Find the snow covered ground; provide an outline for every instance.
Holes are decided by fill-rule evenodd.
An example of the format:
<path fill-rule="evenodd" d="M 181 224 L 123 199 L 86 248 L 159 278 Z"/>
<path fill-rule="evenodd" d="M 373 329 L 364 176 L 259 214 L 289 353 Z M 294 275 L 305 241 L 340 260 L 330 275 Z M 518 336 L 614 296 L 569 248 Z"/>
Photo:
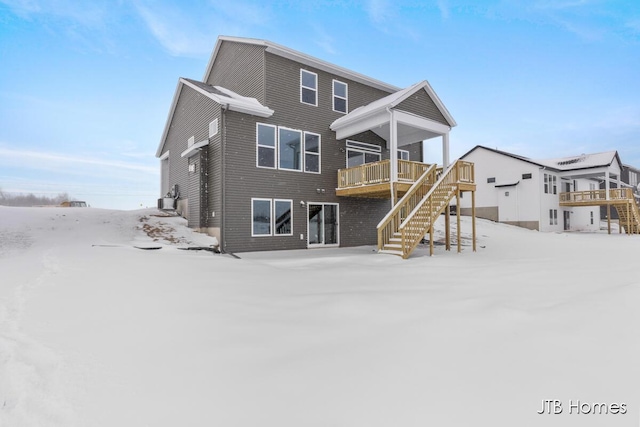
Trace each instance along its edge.
<path fill-rule="evenodd" d="M 421 248 L 408 260 L 375 253 L 373 247 L 239 254 L 240 258 L 201 251 L 178 251 L 178 247 L 210 245 L 211 239 L 186 229 L 184 219 L 155 217 L 157 210 L 125 211 L 73 208 L 0 208 L 0 426 L 422 426 L 640 426 L 640 236 L 599 233 L 545 234 L 478 220 L 478 253 L 465 246 L 461 255 L 437 245 L 435 257 L 428 257 L 428 248 Z M 556 415 L 538 414 L 545 399 L 560 401 L 546 412 L 563 411 Z M 161 246 L 162 250 L 139 250 L 133 246 Z M 462 228 L 467 236 L 472 227 L 465 217 Z"/>

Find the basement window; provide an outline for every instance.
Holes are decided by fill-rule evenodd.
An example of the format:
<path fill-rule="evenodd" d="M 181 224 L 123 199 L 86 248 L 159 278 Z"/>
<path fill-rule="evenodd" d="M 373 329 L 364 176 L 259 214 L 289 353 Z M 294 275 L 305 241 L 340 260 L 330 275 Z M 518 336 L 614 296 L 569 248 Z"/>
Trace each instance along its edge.
<path fill-rule="evenodd" d="M 496 182 L 496 178 L 494 177 L 489 177 L 491 178 L 487 178 L 487 183 L 494 183 Z"/>
<path fill-rule="evenodd" d="M 532 179 L 532 174 L 530 173 L 524 173 L 526 174 L 522 174 L 522 179 Z"/>

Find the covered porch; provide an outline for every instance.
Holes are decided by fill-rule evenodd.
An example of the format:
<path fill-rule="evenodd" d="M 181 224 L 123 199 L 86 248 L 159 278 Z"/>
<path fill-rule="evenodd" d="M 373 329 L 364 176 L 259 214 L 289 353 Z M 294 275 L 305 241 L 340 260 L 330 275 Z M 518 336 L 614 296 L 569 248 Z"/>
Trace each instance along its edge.
<path fill-rule="evenodd" d="M 390 199 L 392 207 L 397 202 L 431 165 L 426 163 L 398 159 L 398 150 L 413 143 L 437 139 L 441 139 L 442 149 L 442 163 L 440 167 L 445 169 L 450 165 L 449 152 L 449 133 L 456 123 L 427 82 L 423 81 L 365 106 L 356 109 L 345 116 L 333 122 L 330 127 L 335 132 L 338 141 L 369 131 L 374 133 L 385 140 L 389 155 L 388 159 L 338 170 L 338 186 L 335 193 L 339 196 L 381 198 Z M 434 108 L 426 108 L 424 115 L 411 108 L 411 99 L 423 95 L 432 103 Z"/>

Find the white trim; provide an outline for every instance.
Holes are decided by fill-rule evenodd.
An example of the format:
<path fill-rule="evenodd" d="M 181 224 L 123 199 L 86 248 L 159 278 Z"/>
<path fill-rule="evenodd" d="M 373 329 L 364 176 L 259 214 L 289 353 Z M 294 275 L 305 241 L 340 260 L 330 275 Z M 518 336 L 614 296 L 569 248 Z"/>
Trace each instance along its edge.
<path fill-rule="evenodd" d="M 196 154 L 198 150 L 199 149 L 209 144 L 209 140 L 204 140 L 197 143 L 195 143 L 181 153 L 181 157 L 190 157 Z"/>
<path fill-rule="evenodd" d="M 344 82 L 334 79 L 332 81 L 332 110 L 339 113 L 343 114 L 347 114 L 349 110 L 348 105 L 348 84 Z M 343 97 L 335 94 L 335 84 L 338 83 L 344 85 L 345 89 L 345 96 Z M 335 107 L 335 102 L 336 98 L 345 100 L 345 111 L 336 110 Z"/>
<path fill-rule="evenodd" d="M 398 149 L 397 148 L 398 156 L 398 160 L 410 160 L 410 153 L 408 150 Z M 406 159 L 402 159 L 404 153 L 406 153 Z"/>
<path fill-rule="evenodd" d="M 209 123 L 209 138 L 213 137 L 217 135 L 219 130 L 218 123 L 218 118 L 215 118 L 214 120 Z"/>
<path fill-rule="evenodd" d="M 256 125 L 256 167 L 260 168 L 273 169 L 278 169 L 278 131 L 277 126 L 258 122 Z M 274 146 L 272 147 L 265 145 L 260 145 L 258 141 L 259 134 L 258 130 L 259 126 L 264 126 L 273 128 L 274 132 Z M 259 163 L 259 147 L 263 147 L 271 149 L 271 147 L 274 151 L 274 167 L 266 166 L 261 166 Z"/>
<path fill-rule="evenodd" d="M 273 199 L 267 198 L 251 198 L 251 218 L 250 216 L 251 237 L 269 237 L 273 235 Z M 265 201 L 269 202 L 269 211 L 270 215 L 269 222 L 269 228 L 270 226 L 269 234 L 254 234 L 254 201 Z"/>
<path fill-rule="evenodd" d="M 382 147 L 378 145 L 367 143 L 362 142 L 354 140 L 348 140 L 350 139 L 346 140 L 346 146 L 350 148 L 361 149 L 366 151 L 368 150 L 377 152 L 381 152 L 382 151 Z"/>
<path fill-rule="evenodd" d="M 274 237 L 281 236 L 293 236 L 293 212 L 294 214 L 293 205 L 293 199 L 280 199 L 274 198 L 272 205 L 272 233 Z M 284 234 L 280 234 L 276 233 L 276 226 L 275 222 L 276 220 L 276 204 L 279 202 L 288 202 L 290 207 L 290 222 L 291 224 L 290 229 L 290 233 Z"/>
<path fill-rule="evenodd" d="M 180 77 L 180 82 L 230 110 L 256 116 L 265 118 L 270 117 L 274 114 L 274 110 L 262 105 L 254 98 L 244 97 L 230 90 L 216 86 L 215 88 L 221 92 L 229 95 L 227 96 L 218 95 L 207 91 L 199 86 L 192 83 L 186 79 Z"/>
<path fill-rule="evenodd" d="M 278 153 L 277 151 L 278 159 L 277 168 L 280 170 L 299 172 L 304 172 L 303 148 L 303 131 L 298 129 L 294 129 L 282 126 L 278 126 L 277 137 L 277 147 Z M 281 167 L 280 161 L 282 160 L 280 154 L 280 131 L 283 130 L 290 131 L 299 133 L 300 137 L 300 159 L 299 163 L 300 165 L 300 169 L 296 169 L 286 168 Z"/>
<path fill-rule="evenodd" d="M 170 154 L 170 150 L 167 150 L 165 153 L 160 156 L 159 155 L 159 160 L 164 160 L 168 158 Z"/>
<path fill-rule="evenodd" d="M 192 136 L 188 138 L 187 144 L 187 148 L 189 148 L 194 145 L 195 141 L 195 136 Z"/>
<path fill-rule="evenodd" d="M 312 132 L 303 131 L 303 172 L 308 173 L 317 174 L 321 174 L 322 168 L 321 162 L 322 138 L 320 134 Z M 318 153 L 309 152 L 310 155 L 317 155 L 318 159 L 318 171 L 307 171 L 307 163 L 306 156 L 307 152 L 306 145 L 306 135 L 308 134 L 313 135 L 318 137 Z"/>
<path fill-rule="evenodd" d="M 351 140 L 346 140 L 345 161 L 345 167 L 354 167 L 349 165 L 349 152 L 355 152 L 363 154 L 363 164 L 365 164 L 366 154 L 371 154 L 377 156 L 379 162 L 382 158 L 381 153 L 381 147 L 377 145 Z"/>
<path fill-rule="evenodd" d="M 300 70 L 300 102 L 307 105 L 318 106 L 318 102 L 319 92 L 318 88 L 319 84 L 318 74 L 302 68 Z M 308 86 L 304 86 L 303 81 L 303 73 L 307 73 L 313 75 L 315 78 L 315 89 Z M 303 101 L 303 89 L 312 90 L 315 92 L 315 103 L 311 103 Z"/>
<path fill-rule="evenodd" d="M 307 207 L 306 212 L 307 236 L 307 248 L 323 248 L 340 247 L 340 220 L 339 203 L 329 202 L 315 202 L 311 201 L 306 203 Z M 336 243 L 329 244 L 323 243 L 317 243 L 311 244 L 309 241 L 310 234 L 309 231 L 309 209 L 310 205 L 322 205 L 323 209 L 325 205 L 332 205 L 336 206 Z M 324 227 L 324 220 L 323 225 Z"/>

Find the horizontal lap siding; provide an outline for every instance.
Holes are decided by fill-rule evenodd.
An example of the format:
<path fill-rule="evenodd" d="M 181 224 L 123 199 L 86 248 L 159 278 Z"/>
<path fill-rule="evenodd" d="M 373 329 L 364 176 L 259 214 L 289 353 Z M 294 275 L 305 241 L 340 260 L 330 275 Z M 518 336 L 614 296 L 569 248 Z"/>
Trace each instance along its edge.
<path fill-rule="evenodd" d="M 169 169 L 170 167 L 169 185 L 178 184 L 181 199 L 188 199 L 190 194 L 189 183 L 188 158 L 179 156 L 188 146 L 188 140 L 191 136 L 195 136 L 195 143 L 208 138 L 208 126 L 220 109 L 220 106 L 210 99 L 186 86 L 182 86 L 173 116 L 171 120 L 165 143 L 165 151 L 170 149 Z M 194 219 L 188 223 L 191 228 L 199 226 Z M 199 213 L 189 211 L 190 216 Z"/>
<path fill-rule="evenodd" d="M 244 96 L 256 98 L 260 102 L 264 104 L 265 100 L 264 79 L 264 47 L 242 43 L 227 41 L 223 41 L 221 45 L 207 83 L 214 86 L 218 85 L 231 90 Z"/>
<path fill-rule="evenodd" d="M 188 211 L 188 223 L 190 227 L 196 228 L 200 228 L 200 196 L 201 198 L 200 189 L 200 155 L 197 154 L 190 157 L 188 160 L 188 165 L 195 167 L 195 172 L 188 172 L 188 202 L 189 206 Z"/>
<path fill-rule="evenodd" d="M 399 104 L 396 109 L 409 112 L 418 115 L 425 117 L 448 126 L 449 124 L 434 102 L 425 90 L 419 90 L 408 98 Z"/>
<path fill-rule="evenodd" d="M 205 227 L 221 227 L 222 209 L 222 156 L 221 143 L 224 132 L 222 109 L 218 106 L 212 113 L 210 121 L 218 119 L 218 134 L 210 138 L 210 142 L 208 148 L 207 176 L 202 178 L 207 181 L 208 201 L 208 208 L 203 214 L 208 220 L 200 226 Z"/>
<path fill-rule="evenodd" d="M 329 125 L 343 114 L 332 111 L 332 76 L 325 72 L 302 66 L 295 62 L 267 53 L 266 96 L 265 104 L 276 112 L 269 118 L 260 118 L 233 112 L 225 113 L 226 132 L 225 159 L 226 164 L 225 229 L 225 249 L 230 252 L 307 248 L 307 207 L 300 207 L 300 202 L 338 203 L 340 211 L 339 225 L 341 246 L 349 246 L 376 243 L 376 225 L 389 209 L 389 200 L 339 198 L 334 194 L 337 183 L 337 170 L 346 167 L 345 140 L 336 141 L 334 132 L 329 129 Z M 321 134 L 321 174 L 268 169 L 256 167 L 256 126 L 258 122 Z M 292 199 L 293 219 L 293 236 L 251 237 L 251 198 Z M 342 78 L 336 79 L 348 84 L 349 96 L 349 111 L 389 94 Z M 318 74 L 318 107 L 300 103 L 300 67 Z M 349 139 L 378 144 L 383 147 L 383 158 L 389 157 L 383 140 L 370 131 Z"/>

